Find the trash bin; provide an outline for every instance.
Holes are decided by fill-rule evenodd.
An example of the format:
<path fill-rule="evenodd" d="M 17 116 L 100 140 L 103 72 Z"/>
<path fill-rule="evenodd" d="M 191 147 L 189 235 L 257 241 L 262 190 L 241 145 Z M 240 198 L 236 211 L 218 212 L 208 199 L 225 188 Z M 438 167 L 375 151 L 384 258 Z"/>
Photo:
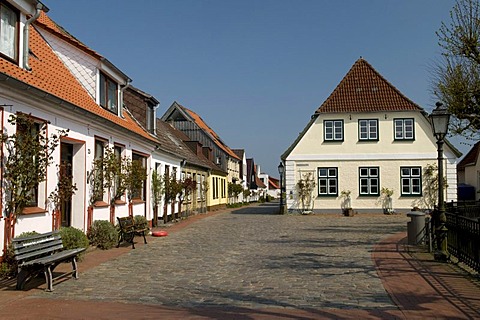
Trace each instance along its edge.
<path fill-rule="evenodd" d="M 425 234 L 425 213 L 420 211 L 412 211 L 406 214 L 412 219 L 407 223 L 407 227 L 408 245 L 415 245 L 419 244 L 423 241 Z"/>

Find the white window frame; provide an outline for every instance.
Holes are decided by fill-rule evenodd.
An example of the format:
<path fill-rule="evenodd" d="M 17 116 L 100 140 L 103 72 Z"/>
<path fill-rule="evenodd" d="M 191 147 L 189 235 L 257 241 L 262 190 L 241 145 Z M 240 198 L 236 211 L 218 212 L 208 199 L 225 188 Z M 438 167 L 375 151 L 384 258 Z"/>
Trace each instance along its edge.
<path fill-rule="evenodd" d="M 19 22 L 19 12 L 7 3 L 2 1 L 0 4 L 0 54 L 10 60 L 15 61 L 17 64 L 18 62 L 19 43 L 18 45 L 19 32 L 18 28 Z"/>
<path fill-rule="evenodd" d="M 422 168 L 419 166 L 414 166 L 410 167 L 400 167 L 400 174 L 401 196 L 422 196 Z"/>
<path fill-rule="evenodd" d="M 342 141 L 344 140 L 343 127 L 343 120 L 324 120 L 324 141 Z"/>
<path fill-rule="evenodd" d="M 317 167 L 318 177 L 318 196 L 338 196 L 338 167 Z M 325 188 L 325 191 L 321 190 L 321 189 Z"/>
<path fill-rule="evenodd" d="M 394 139 L 397 140 L 414 140 L 415 138 L 415 122 L 413 118 L 396 118 L 398 119 L 394 119 Z"/>
<path fill-rule="evenodd" d="M 359 194 L 362 196 L 378 196 L 380 193 L 380 167 L 359 167 Z M 366 190 L 363 188 L 366 187 Z"/>
<path fill-rule="evenodd" d="M 119 96 L 118 83 L 106 74 L 100 71 L 99 80 L 99 105 L 103 108 L 119 116 L 119 109 L 120 111 L 119 102 L 120 101 Z M 115 98 L 115 100 L 112 99 Z"/>
<path fill-rule="evenodd" d="M 358 121 L 358 128 L 359 140 L 364 141 L 378 141 L 379 137 L 379 132 L 378 119 L 361 119 L 359 120 Z"/>

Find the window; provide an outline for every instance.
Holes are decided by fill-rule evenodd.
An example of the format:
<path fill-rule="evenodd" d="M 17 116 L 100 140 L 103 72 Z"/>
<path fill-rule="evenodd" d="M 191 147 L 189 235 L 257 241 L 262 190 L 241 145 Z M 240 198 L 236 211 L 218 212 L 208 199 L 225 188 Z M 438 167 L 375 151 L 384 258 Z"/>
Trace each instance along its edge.
<path fill-rule="evenodd" d="M 327 141 L 343 141 L 343 120 L 325 120 L 324 123 L 324 140 Z"/>
<path fill-rule="evenodd" d="M 117 83 L 112 80 L 102 73 L 100 73 L 100 105 L 111 112 L 118 115 L 118 100 Z"/>
<path fill-rule="evenodd" d="M 360 195 L 379 195 L 379 167 L 359 167 L 359 183 Z"/>
<path fill-rule="evenodd" d="M 121 165 L 122 161 L 122 147 L 118 145 L 116 145 L 115 144 L 113 152 L 114 151 L 115 158 Z M 120 176 L 117 174 L 115 177 L 115 197 L 121 197 L 121 195 L 117 194 L 117 189 L 120 185 Z M 116 198 L 117 201 L 120 198 Z"/>
<path fill-rule="evenodd" d="M 0 54 L 12 60 L 17 61 L 18 59 L 18 32 L 17 28 L 18 24 L 18 12 L 11 7 L 4 3 L 0 3 Z"/>
<path fill-rule="evenodd" d="M 319 196 L 338 196 L 338 168 L 318 168 L 318 192 Z"/>
<path fill-rule="evenodd" d="M 132 191 L 132 199 L 140 200 L 145 201 L 146 197 L 146 180 L 143 180 L 140 187 L 133 190 Z M 136 153 L 132 153 L 132 163 L 136 163 L 136 164 L 141 166 L 141 168 L 145 169 L 146 167 L 146 162 L 147 160 L 145 156 Z M 175 167 L 174 169 L 174 174 L 175 172 Z"/>
<path fill-rule="evenodd" d="M 394 139 L 397 140 L 413 140 L 414 138 L 414 119 L 394 119 Z"/>
<path fill-rule="evenodd" d="M 221 198 L 225 198 L 226 196 L 226 179 L 222 179 L 222 184 L 221 188 L 222 186 L 221 193 Z"/>
<path fill-rule="evenodd" d="M 22 141 L 23 145 L 28 146 L 32 144 L 37 146 L 32 146 L 32 148 L 18 150 L 20 157 L 24 159 L 31 159 L 32 166 L 35 167 L 38 173 L 39 168 L 38 155 L 36 148 L 42 144 L 40 136 L 46 133 L 41 127 L 41 123 L 35 122 L 30 118 L 29 120 L 19 121 L 17 123 L 17 135 L 19 142 Z M 32 207 L 38 206 L 39 200 L 38 202 L 39 190 L 37 183 L 28 193 L 28 200 L 27 206 Z"/>
<path fill-rule="evenodd" d="M 104 190 L 103 177 L 103 164 L 102 162 L 104 157 L 105 145 L 105 140 L 96 139 L 95 142 L 94 158 L 95 158 L 93 182 L 94 196 L 94 201 L 103 201 Z"/>
<path fill-rule="evenodd" d="M 213 185 L 213 199 L 217 199 L 218 197 L 218 178 L 216 177 L 212 179 Z"/>
<path fill-rule="evenodd" d="M 202 175 L 198 174 L 196 176 L 196 190 L 197 200 L 201 200 L 202 182 Z"/>
<path fill-rule="evenodd" d="M 421 188 L 422 184 L 421 173 L 422 172 L 421 167 L 401 167 L 401 184 L 402 196 L 421 196 L 422 192 Z"/>
<path fill-rule="evenodd" d="M 370 120 L 359 120 L 358 124 L 359 128 L 359 140 L 378 140 L 378 121 L 377 119 L 374 119 Z"/>

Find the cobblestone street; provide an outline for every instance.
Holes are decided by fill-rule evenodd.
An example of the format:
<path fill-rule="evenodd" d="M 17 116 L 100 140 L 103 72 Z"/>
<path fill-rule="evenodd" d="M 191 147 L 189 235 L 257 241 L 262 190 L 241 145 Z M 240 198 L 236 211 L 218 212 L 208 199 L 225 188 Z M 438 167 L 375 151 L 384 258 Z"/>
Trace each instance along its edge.
<path fill-rule="evenodd" d="M 344 217 L 339 214 L 302 216 L 298 215 L 276 215 L 278 204 L 267 204 L 262 206 L 253 206 L 205 218 L 163 238 L 149 237 L 149 243 L 106 263 L 82 273 L 78 281 L 66 281 L 55 286 L 54 293 L 37 293 L 37 297 L 52 299 L 68 299 L 141 303 L 171 307 L 191 308 L 198 307 L 284 308 L 396 309 L 378 277 L 371 255 L 372 249 L 376 242 L 390 234 L 406 230 L 407 217 L 400 215 L 358 215 L 354 217 Z"/>

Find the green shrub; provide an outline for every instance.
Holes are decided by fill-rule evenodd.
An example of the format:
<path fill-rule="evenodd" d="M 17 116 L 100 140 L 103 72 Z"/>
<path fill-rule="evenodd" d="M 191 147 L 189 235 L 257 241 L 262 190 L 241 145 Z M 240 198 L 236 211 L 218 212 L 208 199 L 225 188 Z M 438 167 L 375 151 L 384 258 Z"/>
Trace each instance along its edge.
<path fill-rule="evenodd" d="M 105 220 L 95 220 L 87 234 L 87 236 L 91 244 L 101 249 L 105 250 L 110 249 L 117 243 L 118 239 L 118 231 L 109 221 Z"/>
<path fill-rule="evenodd" d="M 135 215 L 134 217 L 134 221 L 135 225 L 139 226 L 140 227 L 144 227 L 148 228 L 148 222 L 144 216 L 140 215 Z"/>
<path fill-rule="evenodd" d="M 12 278 L 16 276 L 18 267 L 16 260 L 14 258 L 14 250 L 12 244 L 9 244 L 5 253 L 3 262 L 0 265 L 0 278 Z M 37 235 L 39 233 L 34 231 L 29 231 L 31 232 L 24 232 L 17 236 L 16 238 L 25 238 L 33 235 Z"/>
<path fill-rule="evenodd" d="M 88 248 L 89 244 L 89 240 L 82 230 L 72 227 L 60 227 L 60 232 L 62 239 L 64 249 L 87 248 Z M 85 251 L 79 255 L 79 260 L 81 260 L 85 254 Z"/>

